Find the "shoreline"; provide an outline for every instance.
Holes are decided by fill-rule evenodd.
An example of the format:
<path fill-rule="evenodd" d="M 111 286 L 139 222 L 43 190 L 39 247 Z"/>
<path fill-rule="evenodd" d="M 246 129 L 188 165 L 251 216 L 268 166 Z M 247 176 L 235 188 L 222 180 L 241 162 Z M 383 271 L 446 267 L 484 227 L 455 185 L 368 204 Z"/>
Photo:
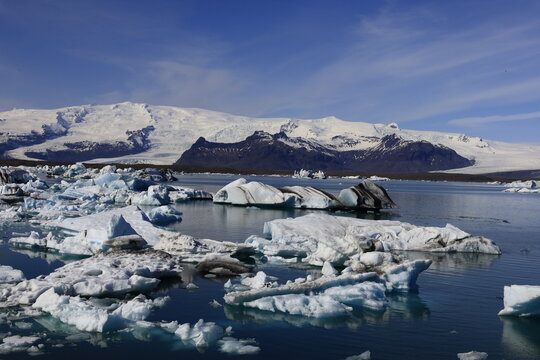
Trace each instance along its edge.
<path fill-rule="evenodd" d="M 367 177 L 375 175 L 388 178 L 394 180 L 416 180 L 439 181 L 466 182 L 510 182 L 518 180 L 540 180 L 540 169 L 536 170 L 528 170 L 500 172 L 481 174 L 469 174 L 434 172 L 398 173 L 373 172 L 331 171 L 325 172 L 326 176 L 339 177 L 354 176 Z M 264 175 L 269 176 L 273 175 L 292 176 L 294 172 L 293 170 L 240 169 L 225 167 L 188 166 L 170 165 L 138 164 L 112 163 L 92 163 L 82 162 L 86 167 L 101 168 L 107 165 L 114 165 L 119 168 L 127 168 L 142 169 L 146 168 L 165 169 L 169 169 L 175 172 L 192 173 L 206 173 L 248 175 Z M 31 160 L 5 159 L 0 159 L 0 166 L 44 166 L 71 165 L 76 162 L 58 162 Z"/>

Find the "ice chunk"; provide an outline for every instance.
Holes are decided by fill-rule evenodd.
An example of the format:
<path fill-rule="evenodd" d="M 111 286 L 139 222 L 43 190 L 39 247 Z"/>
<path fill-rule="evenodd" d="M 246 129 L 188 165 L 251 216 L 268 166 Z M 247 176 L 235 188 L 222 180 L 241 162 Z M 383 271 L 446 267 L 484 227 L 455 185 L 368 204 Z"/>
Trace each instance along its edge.
<path fill-rule="evenodd" d="M 188 323 L 180 324 L 175 333 L 182 341 L 192 344 L 197 347 L 208 347 L 224 336 L 224 329 L 212 322 L 204 322 L 201 318 L 197 323 L 192 326 Z"/>
<path fill-rule="evenodd" d="M 209 256 L 233 256 L 237 258 L 245 258 L 254 254 L 253 248 L 249 245 L 223 241 L 219 241 L 208 239 L 197 239 L 191 236 L 172 232 L 167 232 L 163 231 L 159 242 L 153 248 L 179 256 L 186 262 L 200 262 L 204 260 Z"/>
<path fill-rule="evenodd" d="M 534 316 L 540 316 L 540 286 L 519 285 L 504 286 L 504 309 L 500 311 L 498 315 L 503 315 L 527 317 Z"/>
<path fill-rule="evenodd" d="M 459 360 L 484 360 L 488 358 L 488 354 L 484 352 L 470 351 L 471 352 L 463 353 L 458 353 L 457 356 Z"/>
<path fill-rule="evenodd" d="M 383 310 L 388 304 L 385 293 L 385 288 L 383 285 L 370 281 L 352 285 L 332 287 L 324 291 L 322 294 L 328 296 L 337 301 L 346 305 L 367 308 L 378 311 Z"/>
<path fill-rule="evenodd" d="M 321 318 L 338 317 L 347 315 L 353 309 L 335 300 L 332 296 L 319 295 L 289 294 L 285 295 L 279 295 L 264 297 L 256 300 L 245 302 L 241 305 L 248 307 L 255 308 L 266 311 L 287 313 L 293 315 L 299 315 L 309 317 Z"/>
<path fill-rule="evenodd" d="M 164 225 L 171 223 L 180 221 L 182 220 L 181 216 L 182 212 L 179 211 L 168 205 L 153 208 L 145 214 L 149 217 L 148 218 L 153 224 Z"/>
<path fill-rule="evenodd" d="M 333 195 L 329 193 L 311 186 L 306 187 L 298 186 L 288 186 L 279 189 L 285 194 L 290 194 L 296 197 L 296 202 L 295 207 L 299 208 L 314 209 L 330 209 L 343 207 L 338 199 Z"/>
<path fill-rule="evenodd" d="M 368 350 L 358 355 L 355 355 L 347 357 L 345 360 L 370 360 L 371 358 L 371 352 Z"/>
<path fill-rule="evenodd" d="M 9 283 L 16 283 L 21 281 L 25 279 L 25 277 L 22 271 L 17 269 L 13 269 L 12 267 L 4 265 L 0 265 L 0 284 Z"/>
<path fill-rule="evenodd" d="M 155 300 L 150 300 L 140 295 L 131 300 L 119 302 L 114 310 L 111 311 L 111 306 L 99 306 L 99 304 L 88 299 L 57 294 L 54 288 L 50 288 L 36 299 L 32 307 L 36 308 L 49 313 L 63 322 L 74 326 L 81 331 L 87 331 L 100 332 L 120 329 L 135 321 L 140 321 L 145 319 L 149 315 L 153 308 L 162 306 L 164 302 L 163 298 L 159 298 Z"/>
<path fill-rule="evenodd" d="M 359 184 L 341 191 L 338 197 L 339 201 L 345 206 L 350 208 L 372 210 L 397 208 L 399 207 L 392 201 L 384 188 L 368 180 L 364 180 Z"/>
<path fill-rule="evenodd" d="M 122 296 L 127 293 L 134 292 L 147 292 L 153 290 L 159 283 L 160 278 L 180 276 L 182 269 L 179 263 L 179 258 L 160 251 L 145 249 L 147 250 L 135 251 L 117 250 L 98 254 L 92 257 L 70 263 L 57 269 L 49 275 L 21 282 L 9 288 L 9 292 L 6 296 L 5 305 L 31 304 L 44 292 L 53 287 L 59 295 L 75 295 L 100 297 L 107 296 Z"/>
<path fill-rule="evenodd" d="M 27 351 L 31 346 L 37 342 L 41 338 L 34 336 L 27 336 L 14 335 L 10 336 L 2 338 L 2 344 L 0 344 L 0 354 L 7 354 L 11 352 Z"/>
<path fill-rule="evenodd" d="M 325 261 L 322 268 L 322 275 L 324 276 L 331 277 L 337 275 L 338 272 L 335 269 L 330 262 L 326 261 Z"/>
<path fill-rule="evenodd" d="M 226 353 L 234 355 L 242 355 L 255 354 L 259 353 L 261 349 L 257 346 L 257 342 L 253 339 L 238 339 L 230 337 L 226 337 L 218 341 L 220 351 Z"/>
<path fill-rule="evenodd" d="M 171 202 L 169 195 L 169 191 L 167 187 L 162 185 L 153 185 L 149 186 L 147 191 L 135 195 L 131 197 L 128 201 L 129 204 L 136 205 L 143 205 L 158 206 L 170 204 Z"/>

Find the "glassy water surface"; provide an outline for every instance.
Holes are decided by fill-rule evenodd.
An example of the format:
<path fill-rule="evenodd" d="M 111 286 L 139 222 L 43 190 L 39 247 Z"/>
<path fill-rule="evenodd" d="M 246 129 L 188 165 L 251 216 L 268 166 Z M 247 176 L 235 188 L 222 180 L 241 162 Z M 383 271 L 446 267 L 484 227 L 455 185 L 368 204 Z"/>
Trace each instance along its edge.
<path fill-rule="evenodd" d="M 370 350 L 374 359 L 455 359 L 457 353 L 475 350 L 488 352 L 490 359 L 540 359 L 540 319 L 501 318 L 496 315 L 503 306 L 503 286 L 513 284 L 540 284 L 540 195 L 501 193 L 502 188 L 493 185 L 465 183 L 405 181 L 388 181 L 381 183 L 401 209 L 376 214 L 334 213 L 341 216 L 396 220 L 424 226 L 445 226 L 448 222 L 468 232 L 492 238 L 504 250 L 501 256 L 462 254 L 437 255 L 422 253 L 407 253 L 408 258 L 433 258 L 433 265 L 418 278 L 419 291 L 415 293 L 390 295 L 390 308 L 384 312 L 356 311 L 353 316 L 342 319 L 319 320 L 227 306 L 214 308 L 208 304 L 214 299 L 222 302 L 224 280 L 200 278 L 191 266 L 186 266 L 183 282 L 192 281 L 200 288 L 189 292 L 181 283 L 164 284 L 160 292 L 173 298 L 165 307 L 154 312 L 148 320 L 194 322 L 201 318 L 225 326 L 233 326 L 235 338 L 255 338 L 262 350 L 258 355 L 245 356 L 262 359 L 341 359 Z M 176 337 L 151 330 L 137 329 L 136 331 L 107 334 L 89 334 L 75 345 L 47 350 L 40 358 L 75 357 L 81 359 L 100 357 L 138 358 L 231 359 L 231 355 L 221 354 L 215 346 L 203 352 L 185 346 Z M 250 235 L 262 233 L 264 222 L 278 218 L 302 216 L 310 212 L 303 210 L 256 209 L 214 204 L 206 201 L 194 201 L 175 205 L 183 214 L 183 221 L 170 228 L 197 237 L 242 242 Z M 5 243 L 0 250 L 0 263 L 22 269 L 28 278 L 47 273 L 71 260 L 54 255 L 9 248 Z M 258 180 L 275 186 L 296 185 L 312 185 L 336 194 L 342 189 L 358 182 L 353 179 L 335 179 L 317 180 L 253 176 L 247 180 Z M 239 176 L 219 175 L 181 175 L 177 183 L 214 192 Z M 65 337 L 76 330 L 45 316 L 33 324 L 33 329 L 39 329 L 51 337 Z M 281 283 L 317 269 L 290 269 L 278 267 L 263 267 L 264 272 L 279 277 Z M 3 227 L 0 232 L 3 239 L 8 239 L 11 233 L 29 231 L 26 225 Z M 13 353 L 0 358 L 27 358 L 27 353 Z M 8 325 L 0 325 L 0 334 L 10 331 Z"/>

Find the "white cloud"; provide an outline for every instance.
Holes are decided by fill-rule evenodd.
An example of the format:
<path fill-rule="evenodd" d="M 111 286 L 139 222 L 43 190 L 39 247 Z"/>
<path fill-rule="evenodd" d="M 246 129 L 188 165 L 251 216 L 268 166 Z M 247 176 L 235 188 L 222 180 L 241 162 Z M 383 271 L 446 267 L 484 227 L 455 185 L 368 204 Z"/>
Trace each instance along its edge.
<path fill-rule="evenodd" d="M 502 122 L 515 121 L 536 119 L 540 119 L 540 111 L 536 112 L 505 115 L 496 115 L 481 117 L 467 117 L 456 119 L 450 120 L 449 124 L 461 126 L 470 126 L 470 127 L 497 122 Z"/>

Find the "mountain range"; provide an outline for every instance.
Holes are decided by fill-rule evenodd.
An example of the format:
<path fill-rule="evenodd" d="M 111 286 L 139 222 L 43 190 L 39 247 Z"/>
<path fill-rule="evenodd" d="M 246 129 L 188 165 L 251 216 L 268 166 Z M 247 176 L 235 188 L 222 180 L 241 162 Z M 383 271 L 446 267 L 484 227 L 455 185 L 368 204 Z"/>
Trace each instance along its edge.
<path fill-rule="evenodd" d="M 333 117 L 314 119 L 276 118 L 253 118 L 200 109 L 152 105 L 126 102 L 110 105 L 86 105 L 47 110 L 16 109 L 0 113 L 0 157 L 26 160 L 73 161 L 194 165 L 209 166 L 218 165 L 238 168 L 287 169 L 309 168 L 327 170 L 406 172 L 441 170 L 474 174 L 496 172 L 540 169 L 540 145 L 498 142 L 459 134 L 400 129 L 396 123 L 384 124 L 346 121 Z"/>

